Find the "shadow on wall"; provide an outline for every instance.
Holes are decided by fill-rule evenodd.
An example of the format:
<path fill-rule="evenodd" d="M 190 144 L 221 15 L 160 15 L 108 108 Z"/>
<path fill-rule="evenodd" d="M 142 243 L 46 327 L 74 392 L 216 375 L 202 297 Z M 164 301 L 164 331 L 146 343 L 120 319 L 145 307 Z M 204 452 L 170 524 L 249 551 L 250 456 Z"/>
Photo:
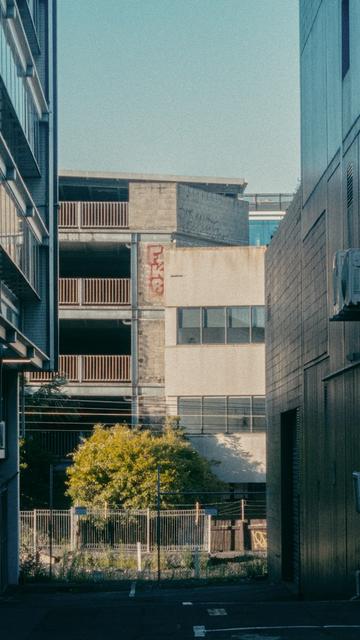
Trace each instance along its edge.
<path fill-rule="evenodd" d="M 221 434 L 194 436 L 189 436 L 190 441 L 199 454 L 211 461 L 214 461 L 213 471 L 222 480 L 226 482 L 238 483 L 255 482 L 265 482 L 266 478 L 266 440 L 265 433 L 259 433 L 257 434 Z"/>

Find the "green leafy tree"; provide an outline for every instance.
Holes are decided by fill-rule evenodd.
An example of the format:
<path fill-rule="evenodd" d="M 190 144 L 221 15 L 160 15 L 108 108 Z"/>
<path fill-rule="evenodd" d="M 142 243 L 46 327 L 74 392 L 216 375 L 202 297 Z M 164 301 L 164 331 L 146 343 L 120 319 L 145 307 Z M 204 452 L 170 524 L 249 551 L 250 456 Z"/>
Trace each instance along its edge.
<path fill-rule="evenodd" d="M 161 435 L 155 435 L 149 431 L 138 428 L 132 429 L 125 425 L 116 425 L 109 429 L 96 425 L 92 436 L 84 442 L 73 455 L 73 465 L 68 468 L 68 493 L 75 504 L 103 507 L 105 504 L 111 508 L 140 508 L 155 507 L 157 492 L 157 466 L 161 465 L 161 491 L 175 494 L 162 497 L 162 507 L 167 508 L 197 500 L 203 502 L 204 493 L 208 491 L 222 491 L 225 486 L 212 472 L 210 463 L 196 452 L 180 430 L 168 424 Z M 196 492 L 191 497 L 184 492 Z"/>

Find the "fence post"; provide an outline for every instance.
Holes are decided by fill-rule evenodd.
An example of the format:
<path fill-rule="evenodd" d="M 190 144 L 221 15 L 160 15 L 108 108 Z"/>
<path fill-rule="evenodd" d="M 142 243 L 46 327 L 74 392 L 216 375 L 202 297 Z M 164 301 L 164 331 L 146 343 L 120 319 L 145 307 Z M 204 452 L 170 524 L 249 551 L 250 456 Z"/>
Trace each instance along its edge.
<path fill-rule="evenodd" d="M 37 511 L 35 508 L 33 511 L 33 547 L 34 555 L 36 555 L 37 551 Z"/>
<path fill-rule="evenodd" d="M 142 563 L 141 546 L 141 542 L 137 542 L 137 571 L 140 572 L 142 571 Z"/>
<path fill-rule="evenodd" d="M 147 528 L 146 535 L 147 553 L 150 553 L 150 508 L 147 508 L 147 517 L 146 522 Z"/>
<path fill-rule="evenodd" d="M 210 555 L 211 551 L 211 517 L 213 516 L 209 515 L 208 516 L 208 552 Z"/>
<path fill-rule="evenodd" d="M 74 508 L 73 505 L 70 509 L 70 546 L 72 552 L 75 548 L 75 519 Z"/>
<path fill-rule="evenodd" d="M 242 497 L 241 502 L 241 520 L 244 521 L 245 519 L 245 501 Z"/>

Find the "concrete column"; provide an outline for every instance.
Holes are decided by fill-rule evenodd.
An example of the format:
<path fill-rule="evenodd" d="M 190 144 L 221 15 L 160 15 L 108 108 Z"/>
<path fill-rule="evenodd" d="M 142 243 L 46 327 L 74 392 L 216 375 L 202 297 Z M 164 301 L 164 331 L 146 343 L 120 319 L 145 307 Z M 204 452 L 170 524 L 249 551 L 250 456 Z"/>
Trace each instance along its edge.
<path fill-rule="evenodd" d="M 131 371 L 132 393 L 132 406 L 131 410 L 132 416 L 132 424 L 134 425 L 138 424 L 139 409 L 138 396 L 138 234 L 132 234 L 131 245 L 131 305 L 132 313 L 131 336 Z"/>

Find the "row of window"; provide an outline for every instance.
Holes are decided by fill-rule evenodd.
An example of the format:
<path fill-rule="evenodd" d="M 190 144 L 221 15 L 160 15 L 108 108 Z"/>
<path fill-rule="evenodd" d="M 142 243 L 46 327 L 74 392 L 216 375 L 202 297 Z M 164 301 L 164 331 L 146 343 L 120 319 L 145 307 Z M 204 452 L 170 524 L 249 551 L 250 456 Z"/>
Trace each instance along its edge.
<path fill-rule="evenodd" d="M 12 260 L 20 269 L 32 286 L 36 289 L 38 288 L 39 248 L 39 243 L 32 231 L 25 218 L 21 213 L 10 195 L 3 182 L 0 186 L 0 244 Z"/>
<path fill-rule="evenodd" d="M 266 428 L 265 407 L 265 396 L 260 396 L 210 396 L 206 397 L 178 397 L 178 413 L 180 417 L 180 424 L 189 434 L 205 434 L 251 432 L 264 432 Z"/>
<path fill-rule="evenodd" d="M 251 343 L 262 343 L 265 339 L 265 315 L 263 306 L 239 306 L 235 307 L 212 307 L 202 308 L 198 307 L 178 308 L 178 321 L 177 344 L 220 344 Z"/>
<path fill-rule="evenodd" d="M 7 38 L 7 31 L 9 28 L 6 20 L 2 14 L 0 8 L 0 74 L 3 80 L 18 118 L 33 152 L 36 157 L 38 153 L 39 123 L 39 117 L 31 95 L 23 77 L 24 73 L 19 60 L 17 59 L 16 54 L 10 45 Z"/>

